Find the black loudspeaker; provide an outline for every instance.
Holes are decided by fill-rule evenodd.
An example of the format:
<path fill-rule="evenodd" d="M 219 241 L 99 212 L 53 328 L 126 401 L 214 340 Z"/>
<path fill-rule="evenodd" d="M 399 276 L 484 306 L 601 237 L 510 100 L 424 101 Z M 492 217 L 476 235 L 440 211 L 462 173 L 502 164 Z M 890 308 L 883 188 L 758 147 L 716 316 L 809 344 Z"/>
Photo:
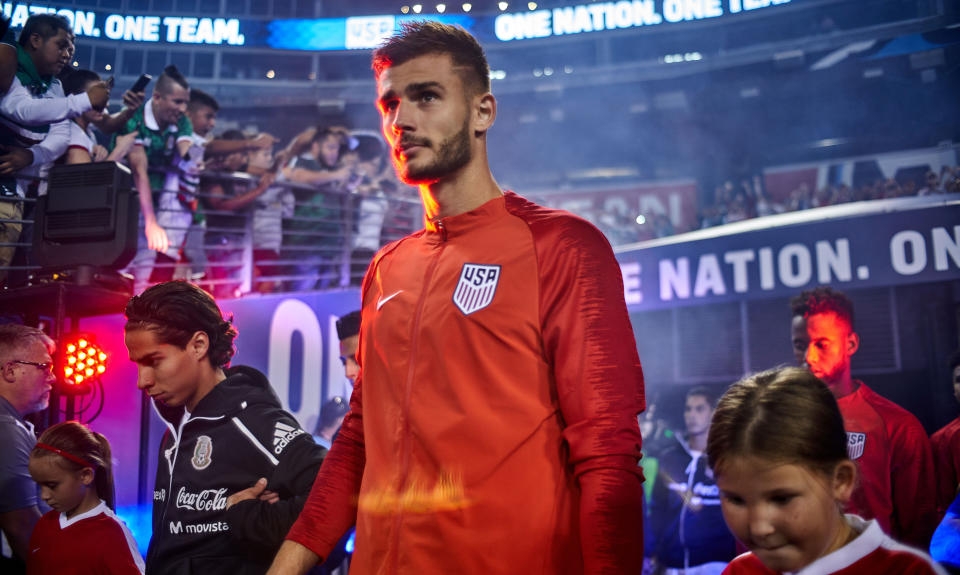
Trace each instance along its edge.
<path fill-rule="evenodd" d="M 113 162 L 101 162 L 89 164 L 59 165 L 52 168 L 49 173 L 47 194 L 38 198 L 33 246 L 34 262 L 46 269 L 66 269 L 90 266 L 118 270 L 127 265 L 135 255 L 137 247 L 139 204 L 136 193 L 132 188 L 132 177 L 129 168 Z"/>

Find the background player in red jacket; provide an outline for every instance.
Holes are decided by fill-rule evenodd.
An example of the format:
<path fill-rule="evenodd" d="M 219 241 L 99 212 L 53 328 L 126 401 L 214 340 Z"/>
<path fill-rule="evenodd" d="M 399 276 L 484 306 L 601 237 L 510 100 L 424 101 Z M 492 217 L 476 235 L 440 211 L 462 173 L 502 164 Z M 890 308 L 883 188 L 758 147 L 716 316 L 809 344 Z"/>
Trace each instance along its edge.
<path fill-rule="evenodd" d="M 936 485 L 931 447 L 925 431 L 915 416 L 871 390 L 867 385 L 851 377 L 851 359 L 859 347 L 859 336 L 854 330 L 854 306 L 844 293 L 827 287 L 819 287 L 802 293 L 791 301 L 793 347 L 797 362 L 823 381 L 833 393 L 843 416 L 848 442 L 848 457 L 858 465 L 860 481 L 854 490 L 847 510 L 867 519 L 876 518 L 885 531 L 897 539 L 922 548 L 927 547 L 938 519 L 935 503 Z"/>

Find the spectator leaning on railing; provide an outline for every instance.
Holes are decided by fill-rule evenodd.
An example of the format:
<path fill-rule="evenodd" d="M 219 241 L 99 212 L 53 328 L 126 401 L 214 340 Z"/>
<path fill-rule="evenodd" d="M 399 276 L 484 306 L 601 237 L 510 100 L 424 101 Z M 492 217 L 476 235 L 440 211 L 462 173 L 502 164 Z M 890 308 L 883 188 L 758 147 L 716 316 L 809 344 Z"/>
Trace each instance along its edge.
<path fill-rule="evenodd" d="M 294 195 L 289 188 L 277 184 L 283 181 L 283 176 L 277 171 L 284 158 L 282 152 L 275 160 L 271 148 L 258 148 L 247 153 L 247 173 L 258 179 L 255 190 L 266 188 L 253 199 L 252 227 L 253 259 L 253 291 L 267 293 L 281 290 L 280 280 L 260 279 L 266 276 L 276 276 L 282 274 L 282 268 L 275 263 L 281 254 L 283 235 L 283 217 L 292 217 L 294 210 Z M 253 140 L 267 136 L 259 133 Z"/>
<path fill-rule="evenodd" d="M 32 233 L 29 228 L 22 229 L 19 220 L 31 218 L 32 203 L 25 212 L 21 199 L 46 193 L 36 178 L 44 176 L 52 163 L 66 151 L 70 130 L 70 119 L 95 107 L 103 108 L 109 96 L 109 89 L 102 83 L 95 84 L 89 92 L 66 98 L 56 77 L 74 54 L 73 33 L 69 22 L 59 15 L 41 14 L 32 16 L 25 24 L 14 50 L 4 47 L 0 52 L 3 69 L 12 70 L 11 59 L 16 63 L 14 76 L 9 79 L 9 88 L 0 100 L 0 145 L 3 149 L 0 159 L 0 221 L 0 235 L 0 243 L 15 243 L 23 235 L 28 239 Z M 5 279 L 6 269 L 14 257 L 14 246 L 0 247 L 0 283 Z"/>
<path fill-rule="evenodd" d="M 386 159 L 385 146 L 378 136 L 363 134 L 353 136 L 358 142 L 357 149 L 347 154 L 355 156 L 354 170 L 361 176 L 356 186 L 352 188 L 355 222 L 352 238 L 350 277 L 351 285 L 359 285 L 367 268 L 375 253 L 382 246 L 381 235 L 385 217 L 389 207 L 383 183 L 390 180 L 384 173 L 386 169 L 393 172 Z"/>
<path fill-rule="evenodd" d="M 925 186 L 918 191 L 918 196 L 922 196 L 945 193 L 945 191 L 941 184 L 941 178 L 935 171 L 929 170 L 925 175 Z"/>
<path fill-rule="evenodd" d="M 245 154 L 249 151 L 273 146 L 275 140 L 271 135 L 264 134 L 252 139 L 214 138 L 212 134 L 219 110 L 219 104 L 215 98 L 206 92 L 192 88 L 186 114 L 193 128 L 192 142 L 187 154 L 179 160 L 178 197 L 181 205 L 187 205 L 192 213 L 192 219 L 182 243 L 182 255 L 178 259 L 189 271 L 187 278 L 202 276 L 207 268 L 206 254 L 204 248 L 206 223 L 203 211 L 198 209 L 200 201 L 197 195 L 201 172 L 210 167 L 205 164 L 205 157 L 210 156 L 223 158 L 233 153 Z"/>
<path fill-rule="evenodd" d="M 246 154 L 240 150 L 223 155 L 210 155 L 208 164 L 220 175 L 210 174 L 202 176 L 200 183 L 203 202 L 207 212 L 207 232 L 205 236 L 208 266 L 207 277 L 216 282 L 211 284 L 211 292 L 218 297 L 235 297 L 239 295 L 241 262 L 246 218 L 243 211 L 255 197 L 253 190 L 247 191 L 243 183 L 232 178 L 227 174 L 243 172 L 246 167 Z M 244 142 L 246 137 L 238 130 L 228 130 L 221 135 L 221 139 L 227 141 Z"/>
<path fill-rule="evenodd" d="M 66 152 L 58 161 L 68 164 L 90 163 L 96 161 L 121 161 L 129 151 L 136 135 L 132 133 L 117 138 L 117 144 L 111 153 L 97 143 L 93 127 L 95 123 L 101 120 L 104 115 L 102 111 L 92 109 L 72 119 L 68 148 Z M 92 86 L 102 82 L 97 72 L 81 69 L 70 71 L 62 80 L 64 92 L 68 96 L 87 93 Z"/>
<path fill-rule="evenodd" d="M 316 131 L 312 138 L 309 157 L 301 156 L 294 158 L 291 165 L 283 170 L 284 177 L 290 182 L 303 185 L 294 188 L 296 203 L 293 221 L 288 222 L 286 229 L 285 247 L 289 255 L 286 259 L 294 259 L 304 263 L 293 265 L 293 270 L 300 278 L 293 280 L 291 288 L 296 291 L 309 290 L 335 285 L 339 277 L 337 263 L 343 234 L 342 215 L 342 187 L 352 177 L 353 171 L 341 162 L 341 156 L 349 147 L 344 134 L 328 128 Z"/>
<path fill-rule="evenodd" d="M 193 217 L 190 207 L 183 204 L 178 197 L 179 187 L 174 169 L 178 159 L 186 156 L 193 143 L 191 122 L 185 114 L 189 100 L 190 87 L 187 81 L 174 66 L 168 66 L 157 81 L 151 99 L 136 111 L 121 130 L 121 134 L 137 132 L 135 144 L 127 156 L 138 193 L 145 232 L 130 268 L 139 286 L 147 280 L 156 281 L 172 278 L 174 264 L 179 258 L 179 250 Z M 163 190 L 154 209 L 153 190 Z M 154 272 L 154 263 L 165 265 Z"/>

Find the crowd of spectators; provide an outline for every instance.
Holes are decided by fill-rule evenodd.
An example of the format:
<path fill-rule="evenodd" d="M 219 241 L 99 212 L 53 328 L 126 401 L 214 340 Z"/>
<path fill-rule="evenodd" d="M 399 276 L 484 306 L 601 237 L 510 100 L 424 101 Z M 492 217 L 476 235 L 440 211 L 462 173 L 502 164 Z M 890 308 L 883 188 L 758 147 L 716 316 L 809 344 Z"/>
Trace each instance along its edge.
<path fill-rule="evenodd" d="M 713 201 L 701 205 L 695 225 L 688 228 L 673 221 L 663 212 L 643 213 L 638 217 L 614 210 L 594 209 L 583 209 L 576 212 L 597 226 L 614 246 L 667 237 L 693 229 L 704 229 L 755 218 L 825 206 L 872 200 L 954 193 L 960 193 L 960 166 L 944 166 L 940 171 L 928 170 L 923 174 L 922 183 L 914 179 L 879 178 L 870 183 L 853 187 L 844 183 L 832 184 L 814 189 L 802 182 L 781 199 L 774 198 L 765 189 L 761 176 L 740 180 L 738 185 L 731 179 L 714 188 Z"/>
<path fill-rule="evenodd" d="M 779 201 L 766 192 L 759 176 L 750 180 L 742 179 L 738 185 L 729 180 L 715 189 L 713 202 L 702 209 L 698 220 L 702 229 L 753 218 L 820 207 L 863 201 L 952 193 L 960 193 L 960 166 L 945 166 L 938 172 L 928 169 L 923 176 L 923 186 L 910 177 L 900 180 L 893 178 L 879 178 L 870 183 L 853 187 L 845 183 L 831 184 L 813 190 L 807 183 L 802 183 L 792 190 L 783 201 Z"/>
<path fill-rule="evenodd" d="M 267 293 L 278 291 L 305 291 L 358 284 L 373 254 L 384 244 L 410 232 L 417 225 L 418 215 L 412 191 L 398 183 L 386 157 L 386 150 L 379 135 L 336 127 L 310 127 L 294 137 L 288 145 L 275 153 L 272 146 L 222 154 L 206 154 L 205 170 L 201 179 L 198 210 L 205 215 L 207 265 L 192 265 L 194 277 L 220 297 L 235 297 L 241 293 L 244 261 L 252 261 L 252 292 Z M 237 130 L 227 130 L 219 138 L 237 141 L 254 141 Z"/>
<path fill-rule="evenodd" d="M 193 87 L 174 66 L 168 66 L 148 90 L 123 92 L 123 107 L 112 115 L 105 110 L 113 86 L 94 72 L 67 66 L 73 59 L 73 34 L 68 21 L 54 14 L 31 17 L 15 45 L 0 44 L 0 90 L 1 176 L 8 177 L 0 198 L 0 286 L 7 270 L 35 270 L 29 248 L 35 199 L 46 193 L 44 180 L 52 165 L 112 161 L 128 164 L 141 208 L 141 231 L 136 255 L 126 269 L 138 291 L 149 284 L 176 278 L 197 281 L 221 297 L 236 297 L 246 292 L 301 291 L 358 284 L 376 249 L 418 227 L 421 217 L 415 191 L 399 183 L 388 161 L 386 145 L 377 133 L 351 130 L 348 126 L 309 126 L 283 147 L 274 135 L 231 129 L 214 134 L 219 105 L 214 97 Z M 12 277 L 11 285 L 24 277 Z"/>
<path fill-rule="evenodd" d="M 421 215 L 415 191 L 397 181 L 380 134 L 353 130 L 343 125 L 310 126 L 281 147 L 275 135 L 232 129 L 214 135 L 219 105 L 211 95 L 192 87 L 173 65 L 154 82 L 149 100 L 145 91 L 122 93 L 123 108 L 112 114 L 105 110 L 112 86 L 94 72 L 66 66 L 73 58 L 73 35 L 67 20 L 53 15 L 39 15 L 28 22 L 15 45 L 0 44 L 0 147 L 0 227 L 0 285 L 4 284 L 7 271 L 36 268 L 29 254 L 35 198 L 46 194 L 44 179 L 52 164 L 115 161 L 129 165 L 140 202 L 142 230 L 136 256 L 125 271 L 134 278 L 137 291 L 149 284 L 176 278 L 196 280 L 220 297 L 234 297 L 246 292 L 305 291 L 358 284 L 373 254 L 383 245 L 419 227 Z M 842 182 L 815 189 L 803 183 L 785 195 L 774 197 L 765 190 L 761 177 L 725 182 L 714 190 L 713 201 L 702 205 L 693 226 L 673 221 L 664 213 L 628 214 L 596 208 L 578 213 L 599 227 L 614 245 L 622 245 L 774 214 L 857 201 L 959 192 L 960 168 L 946 166 L 939 172 L 929 171 L 920 179 L 881 179 L 855 188 Z"/>

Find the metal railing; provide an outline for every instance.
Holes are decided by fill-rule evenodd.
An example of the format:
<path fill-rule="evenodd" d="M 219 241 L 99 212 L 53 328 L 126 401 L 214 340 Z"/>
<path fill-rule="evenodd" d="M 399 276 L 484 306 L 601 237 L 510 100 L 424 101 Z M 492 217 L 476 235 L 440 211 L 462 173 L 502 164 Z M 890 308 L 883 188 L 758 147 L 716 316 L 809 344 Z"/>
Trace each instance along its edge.
<path fill-rule="evenodd" d="M 422 205 L 411 188 L 384 186 L 365 195 L 343 186 L 311 186 L 278 179 L 247 205 L 237 210 L 214 209 L 219 200 L 229 200 L 256 188 L 261 177 L 239 172 L 225 173 L 204 172 L 195 192 L 154 190 L 154 210 L 159 224 L 166 230 L 171 246 L 162 257 L 147 248 L 141 216 L 137 254 L 122 272 L 133 277 L 135 294 L 160 279 L 189 279 L 220 297 L 239 297 L 247 294 L 337 289 L 359 284 L 376 249 L 422 227 Z M 22 226 L 22 233 L 16 240 L 0 242 L 0 250 L 13 247 L 18 253 L 6 263 L 0 251 L 0 281 L 5 275 L 7 286 L 33 282 L 46 271 L 31 259 L 34 198 L 0 197 L 0 202 L 19 203 L 25 211 L 20 218 L 0 218 L 0 240 L 4 240 L 4 225 Z M 209 189 L 217 183 L 227 194 L 210 194 Z M 0 203 L 0 215 L 8 212 Z"/>

